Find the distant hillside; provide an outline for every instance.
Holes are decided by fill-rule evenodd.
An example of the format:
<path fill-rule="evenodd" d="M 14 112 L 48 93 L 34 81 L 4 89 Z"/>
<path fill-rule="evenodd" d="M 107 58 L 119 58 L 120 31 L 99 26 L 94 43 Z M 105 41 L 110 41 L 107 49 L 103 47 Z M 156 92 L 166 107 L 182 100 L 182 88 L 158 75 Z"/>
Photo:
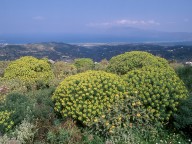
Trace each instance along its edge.
<path fill-rule="evenodd" d="M 33 56 L 38 58 L 47 57 L 50 59 L 57 60 L 59 60 L 65 58 L 73 59 L 79 57 L 83 57 L 86 52 L 86 48 L 81 47 L 79 46 L 62 43 L 39 43 L 37 44 L 30 44 L 12 45 L 2 45 L 0 48 L 0 60 L 11 60 L 19 58 L 19 57 L 28 55 Z"/>
<path fill-rule="evenodd" d="M 0 60 L 11 60 L 16 59 L 22 56 L 30 55 L 39 58 L 46 57 L 53 60 L 72 60 L 76 58 L 82 58 L 84 57 L 91 58 L 95 61 L 99 61 L 105 58 L 109 59 L 114 56 L 125 52 L 136 50 L 142 51 L 146 51 L 151 53 L 165 58 L 169 60 L 186 61 L 192 61 L 192 45 L 187 45 L 177 44 L 175 45 L 171 44 L 171 45 L 167 44 L 161 45 L 163 44 L 147 44 L 143 43 L 137 44 L 111 44 L 113 43 L 107 44 L 84 44 L 74 45 L 62 43 L 58 43 L 52 42 L 50 43 L 42 43 L 32 44 L 10 45 L 0 45 Z"/>

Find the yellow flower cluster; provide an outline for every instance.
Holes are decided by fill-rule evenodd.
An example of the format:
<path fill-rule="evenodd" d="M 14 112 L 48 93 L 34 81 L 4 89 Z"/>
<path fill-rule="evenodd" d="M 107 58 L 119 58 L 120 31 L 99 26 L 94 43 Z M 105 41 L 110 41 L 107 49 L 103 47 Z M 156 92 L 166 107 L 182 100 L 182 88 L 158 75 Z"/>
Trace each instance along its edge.
<path fill-rule="evenodd" d="M 71 117 L 78 120 L 82 122 L 83 124 L 88 125 L 93 122 L 98 122 L 98 119 L 95 118 L 99 116 L 105 117 L 103 114 L 104 109 L 110 109 L 111 105 L 120 99 L 122 99 L 125 91 L 125 83 L 121 78 L 116 75 L 101 71 L 88 71 L 83 73 L 82 73 L 68 77 L 62 82 L 60 84 L 56 90 L 52 98 L 55 103 L 55 110 L 63 115 L 63 117 Z"/>
<path fill-rule="evenodd" d="M 7 131 L 12 128 L 12 127 L 14 123 L 14 122 L 10 120 L 10 118 L 11 112 L 8 112 L 7 110 L 5 111 L 0 111 L 0 126 L 3 130 L 4 128 L 6 132 Z"/>
<path fill-rule="evenodd" d="M 148 115 L 145 109 L 143 109 L 143 106 L 140 100 L 137 98 L 133 96 L 126 95 L 126 91 L 124 97 L 124 98 L 114 103 L 113 104 L 110 109 L 104 109 L 104 114 L 95 118 L 94 121 L 94 123 L 92 123 L 91 128 L 102 135 L 106 136 L 113 135 L 117 135 L 119 130 L 123 128 L 127 129 L 128 128 L 136 127 L 141 126 L 145 123 L 145 124 L 148 123 L 149 119 Z"/>

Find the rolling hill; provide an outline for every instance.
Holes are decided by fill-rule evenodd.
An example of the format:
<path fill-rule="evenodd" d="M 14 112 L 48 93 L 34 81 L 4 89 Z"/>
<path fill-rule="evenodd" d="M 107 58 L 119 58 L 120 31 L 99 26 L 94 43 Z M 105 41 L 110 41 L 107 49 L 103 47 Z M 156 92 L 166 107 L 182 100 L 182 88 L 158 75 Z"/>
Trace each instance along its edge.
<path fill-rule="evenodd" d="M 42 43 L 20 44 L 15 45 L 17 44 L 0 45 L 0 60 L 13 60 L 18 58 L 22 56 L 33 56 L 39 58 L 47 57 L 48 58 L 54 60 L 64 60 L 68 61 L 72 60 L 76 58 L 90 58 L 97 62 L 105 58 L 109 60 L 112 57 L 119 54 L 130 51 L 146 51 L 152 53 L 152 54 L 160 56 L 169 60 L 176 60 L 181 62 L 186 61 L 192 61 L 192 45 L 186 45 L 183 43 L 171 43 L 173 44 L 167 43 L 162 44 L 154 43 L 107 43 L 100 43 L 102 44 L 94 43 L 96 44 L 92 43 L 85 44 L 87 43 L 79 44 L 70 44 L 62 43 L 51 42 L 47 43 Z"/>

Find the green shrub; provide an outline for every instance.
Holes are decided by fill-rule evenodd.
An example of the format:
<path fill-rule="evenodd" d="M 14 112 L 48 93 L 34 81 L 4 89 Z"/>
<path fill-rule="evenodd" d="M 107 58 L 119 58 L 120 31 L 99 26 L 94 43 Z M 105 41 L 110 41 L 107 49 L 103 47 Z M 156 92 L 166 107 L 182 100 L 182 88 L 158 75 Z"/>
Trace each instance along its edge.
<path fill-rule="evenodd" d="M 61 80 L 67 77 L 68 76 L 73 75 L 77 73 L 77 70 L 75 66 L 71 64 L 63 62 L 64 61 L 59 61 L 53 64 L 53 71 L 56 78 Z"/>
<path fill-rule="evenodd" d="M 189 91 L 192 92 L 192 66 L 180 66 L 179 68 L 178 66 L 175 70 L 178 75 L 180 78 L 181 79 L 182 79 Z"/>
<path fill-rule="evenodd" d="M 178 67 L 179 68 L 184 66 L 184 64 L 176 62 L 170 62 L 169 60 L 169 64 L 171 68 L 172 67 L 175 71 Z"/>
<path fill-rule="evenodd" d="M 47 61 L 48 60 L 44 60 L 46 59 L 39 60 L 33 57 L 29 56 L 26 56 L 11 62 L 6 69 L 4 74 L 4 78 L 7 79 L 14 79 L 16 78 L 22 81 L 28 85 L 29 87 L 31 83 L 43 82 L 46 86 L 49 82 L 53 77 L 53 72 L 51 71 L 51 67 Z"/>
<path fill-rule="evenodd" d="M 164 67 L 168 67 L 168 63 L 165 59 L 158 57 L 152 55 L 152 54 L 145 52 L 137 51 L 133 51 L 131 52 L 127 52 L 125 53 L 111 58 L 109 62 L 108 71 L 119 74 L 123 75 L 132 70 L 139 69 L 146 66 Z"/>
<path fill-rule="evenodd" d="M 73 144 L 104 144 L 104 139 L 103 141 L 102 137 L 99 137 L 96 135 L 91 134 L 87 129 L 81 129 L 77 126 L 76 121 L 75 123 L 72 119 L 68 119 L 65 121 L 60 121 L 59 123 L 57 122 L 51 127 L 50 127 L 45 139 L 47 143 L 56 144 L 60 143 Z"/>
<path fill-rule="evenodd" d="M 176 112 L 180 101 L 181 99 L 185 99 L 187 97 L 188 93 L 183 83 L 178 77 L 173 70 L 169 69 L 159 68 L 150 67 L 146 67 L 144 68 L 130 71 L 129 73 L 123 76 L 123 77 L 127 83 L 127 87 L 128 95 L 133 95 L 137 94 L 136 96 L 140 99 L 146 109 L 150 112 L 151 112 L 151 119 L 157 119 L 161 121 L 168 121 L 172 113 Z"/>
<path fill-rule="evenodd" d="M 161 144 L 187 144 L 191 142 L 189 141 L 188 141 L 184 135 L 178 131 L 174 131 L 170 129 L 166 128 L 166 129 L 164 128 L 160 128 L 162 129 L 158 129 L 158 135 L 155 137 L 151 139 L 151 138 L 146 141 L 145 139 L 145 143 L 158 144 L 156 143 Z M 139 136 L 139 131 L 138 134 Z"/>
<path fill-rule="evenodd" d="M 23 144 L 24 143 L 33 143 L 34 137 L 36 131 L 33 129 L 35 128 L 34 124 L 31 123 L 24 119 L 21 123 L 21 124 L 17 126 L 15 130 L 10 134 L 14 137 L 15 137 L 18 142 Z"/>
<path fill-rule="evenodd" d="M 85 144 L 107 144 L 107 142 L 105 142 L 104 138 L 102 136 L 96 135 L 95 134 L 90 132 L 88 129 L 84 129 L 83 131 L 83 135 L 82 136 L 83 140 L 82 143 Z"/>
<path fill-rule="evenodd" d="M 35 132 L 34 130 L 35 126 L 27 121 L 28 120 L 23 120 L 19 126 L 17 126 L 15 130 L 8 133 L 9 134 L 5 134 L 2 136 L 0 136 L 0 143 L 3 144 L 22 144 L 29 143 L 31 144 L 33 141 L 34 136 Z"/>
<path fill-rule="evenodd" d="M 188 99 L 182 101 L 179 106 L 177 113 L 175 113 L 174 118 L 174 126 L 178 129 L 183 130 L 186 134 L 192 138 L 192 93 L 191 96 L 187 98 Z"/>
<path fill-rule="evenodd" d="M 91 126 L 91 129 L 94 133 L 99 134 L 104 137 L 104 138 L 114 142 L 115 143 L 119 142 L 126 143 L 138 143 L 138 138 L 135 134 L 135 130 L 140 131 L 140 135 L 145 139 L 149 137 L 156 137 L 158 131 L 154 131 L 154 127 L 151 122 L 149 118 L 149 115 L 145 109 L 143 109 L 143 105 L 137 97 L 125 95 L 124 99 L 118 101 L 118 102 L 114 103 L 110 110 L 104 109 L 104 114 L 99 117 L 95 118 L 98 122 L 97 123 L 93 122 Z"/>
<path fill-rule="evenodd" d="M 93 69 L 97 70 L 101 70 L 106 71 L 107 67 L 108 67 L 109 63 L 106 59 L 101 60 L 99 63 L 97 63 L 95 64 L 95 68 Z"/>
<path fill-rule="evenodd" d="M 88 70 L 92 70 L 94 67 L 94 63 L 92 59 L 88 58 L 78 58 L 80 59 L 75 59 L 74 62 L 75 67 L 76 67 L 78 72 L 84 72 Z"/>
<path fill-rule="evenodd" d="M 88 125 L 94 121 L 96 121 L 96 119 L 95 118 L 102 115 L 104 109 L 110 109 L 111 105 L 119 99 L 123 98 L 123 95 L 125 91 L 125 84 L 123 80 L 114 74 L 107 73 L 102 71 L 87 71 L 87 72 L 68 77 L 62 82 L 60 84 L 57 88 L 52 98 L 55 104 L 55 110 L 60 113 L 64 117 L 71 117 L 82 122 L 83 124 Z"/>
<path fill-rule="evenodd" d="M 28 98 L 29 97 L 33 99 L 33 107 L 34 105 L 32 112 L 33 112 L 32 114 L 34 119 L 37 119 L 42 121 L 49 120 L 51 121 L 55 116 L 54 111 L 54 105 L 51 99 L 51 97 L 55 89 L 56 88 L 48 88 L 50 89 L 46 89 L 35 91 L 33 92 L 28 94 Z"/>
<path fill-rule="evenodd" d="M 35 135 L 35 138 L 40 139 L 42 135 L 46 135 L 47 131 L 47 130 L 52 124 L 56 116 L 55 117 L 54 109 L 54 105 L 51 99 L 51 97 L 55 89 L 53 88 L 48 88 L 50 89 L 45 89 L 36 91 L 32 91 L 28 93 L 25 94 L 25 95 L 17 93 L 12 93 L 7 95 L 5 101 L 1 102 L 0 105 L 0 111 L 4 111 L 6 110 L 10 113 L 9 118 L 7 121 L 12 121 L 13 125 L 11 126 L 11 130 L 15 130 L 13 129 L 18 126 L 23 120 L 27 118 L 30 121 L 35 121 L 36 127 L 37 128 L 36 133 L 40 135 L 38 136 Z"/>
<path fill-rule="evenodd" d="M 10 138 L 6 135 L 2 135 L 4 136 L 0 136 L 0 143 L 3 144 L 8 144 L 10 142 Z"/>
<path fill-rule="evenodd" d="M 16 93 L 12 93 L 7 96 L 6 97 L 5 101 L 1 103 L 0 104 L 0 111 L 7 111 L 12 113 L 9 116 L 9 118 L 12 122 L 13 120 L 14 126 L 15 126 L 21 123 L 21 121 L 25 119 L 26 117 L 31 116 L 32 116 L 32 112 L 33 106 L 30 100 L 27 96 L 20 94 Z"/>
<path fill-rule="evenodd" d="M 82 135 L 80 129 L 77 127 L 75 122 L 70 119 L 69 119 L 64 122 L 62 122 L 52 127 L 51 128 L 47 134 L 47 142 L 51 143 L 52 144 L 64 143 L 68 144 L 81 143 L 82 139 Z"/>

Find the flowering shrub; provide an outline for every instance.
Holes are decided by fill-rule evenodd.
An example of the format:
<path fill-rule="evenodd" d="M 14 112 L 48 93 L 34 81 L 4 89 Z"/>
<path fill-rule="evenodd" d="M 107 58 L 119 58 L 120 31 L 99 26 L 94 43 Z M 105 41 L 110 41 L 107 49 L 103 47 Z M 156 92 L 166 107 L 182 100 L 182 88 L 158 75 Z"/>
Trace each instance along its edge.
<path fill-rule="evenodd" d="M 48 84 L 49 80 L 51 80 L 53 77 L 53 73 L 49 64 L 46 60 L 42 59 L 43 60 L 39 60 L 33 57 L 29 56 L 26 56 L 11 62 L 10 63 L 6 69 L 4 74 L 4 78 L 7 79 L 15 79 L 15 78 L 19 79 L 28 84 L 30 83 L 34 83 L 43 82 L 44 84 Z"/>
<path fill-rule="evenodd" d="M 120 137 L 122 136 L 118 133 L 122 133 L 126 134 L 127 130 L 128 129 L 139 128 L 143 128 L 143 132 L 144 131 L 150 130 L 147 128 L 150 127 L 150 122 L 148 114 L 146 110 L 144 108 L 143 110 L 143 105 L 140 100 L 136 97 L 132 96 L 124 95 L 124 98 L 113 104 L 113 106 L 109 109 L 104 109 L 104 113 L 100 116 L 95 118 L 95 121 L 92 123 L 91 128 L 95 132 L 102 135 L 103 136 L 107 137 L 112 136 Z M 94 122 L 97 121 L 97 123 Z"/>
<path fill-rule="evenodd" d="M 152 120 L 157 119 L 161 121 L 167 120 L 168 121 L 171 115 L 176 111 L 178 106 L 181 99 L 185 99 L 187 97 L 188 93 L 183 83 L 178 77 L 173 70 L 169 69 L 159 68 L 150 67 L 146 67 L 138 70 L 133 70 L 131 71 L 127 74 L 123 76 L 123 77 L 127 83 L 127 89 L 128 95 L 133 95 L 137 92 L 137 96 L 141 101 L 146 109 L 151 113 L 151 118 L 154 119 Z"/>
<path fill-rule="evenodd" d="M 11 111 L 11 114 L 9 114 L 9 119 L 14 123 L 13 127 L 21 123 L 22 120 L 27 117 L 30 116 L 32 117 L 32 113 L 33 107 L 34 106 L 30 98 L 27 96 L 20 94 L 16 93 L 12 93 L 7 95 L 5 100 L 1 103 L 0 104 L 0 111 L 8 111 L 10 113 Z"/>
<path fill-rule="evenodd" d="M 10 118 L 10 116 L 12 113 L 7 111 L 7 110 L 3 111 L 0 111 L 0 132 L 2 133 L 7 131 L 11 129 L 14 123 Z"/>
<path fill-rule="evenodd" d="M 5 134 L 2 136 L 0 136 L 0 143 L 3 144 L 18 144 L 33 143 L 33 139 L 35 134 L 35 131 L 33 130 L 35 127 L 34 125 L 30 123 L 26 120 L 23 120 L 19 126 L 17 126 L 15 130 L 10 132 L 9 135 Z"/>
<path fill-rule="evenodd" d="M 151 54 L 146 52 L 137 51 L 133 51 L 131 52 L 127 52 L 123 54 L 114 57 L 113 56 L 109 62 L 108 71 L 119 74 L 123 75 L 132 70 L 138 69 L 146 66 L 163 67 L 168 67 L 168 63 L 165 59 L 158 57 L 157 57 Z"/>
<path fill-rule="evenodd" d="M 114 74 L 106 73 L 108 72 L 96 71 L 88 71 L 83 73 L 67 77 L 63 82 L 61 82 L 60 84 L 57 88 L 52 98 L 55 104 L 55 110 L 60 113 L 61 113 L 63 117 L 71 117 L 74 119 L 81 121 L 84 125 L 89 125 L 93 122 L 97 122 L 97 121 L 96 117 L 102 116 L 104 108 L 105 109 L 110 109 L 113 103 L 117 102 L 119 99 L 123 98 L 123 95 L 125 91 L 125 82 L 119 77 Z"/>

